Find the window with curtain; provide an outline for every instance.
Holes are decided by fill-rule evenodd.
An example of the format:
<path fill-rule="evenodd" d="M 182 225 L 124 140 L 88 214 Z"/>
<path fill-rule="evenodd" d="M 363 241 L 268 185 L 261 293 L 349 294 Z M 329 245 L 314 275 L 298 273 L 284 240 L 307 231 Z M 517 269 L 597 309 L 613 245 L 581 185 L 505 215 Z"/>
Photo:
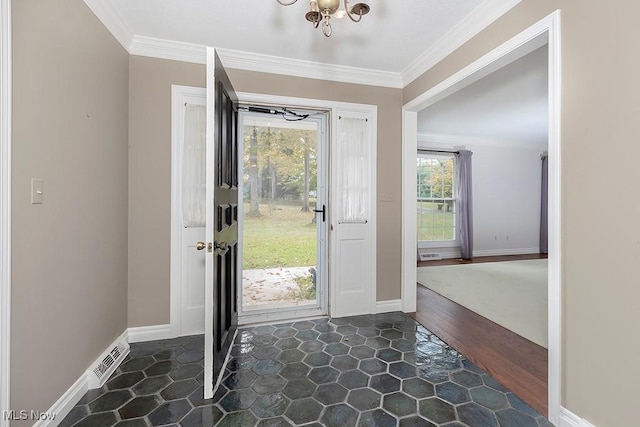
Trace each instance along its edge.
<path fill-rule="evenodd" d="M 205 227 L 206 177 L 206 107 L 202 105 L 186 104 L 184 114 L 182 186 L 182 201 L 183 227 Z"/>
<path fill-rule="evenodd" d="M 367 148 L 366 133 L 366 119 L 358 118 L 340 117 L 339 140 L 341 168 L 341 208 L 339 214 L 339 222 L 348 223 L 366 222 L 368 217 L 369 179 L 368 161 L 369 155 Z"/>
<path fill-rule="evenodd" d="M 428 242 L 437 241 L 452 241 L 456 239 L 456 210 L 455 175 L 454 171 L 455 159 L 454 154 L 446 154 L 423 152 L 418 154 L 417 161 L 417 235 L 418 241 Z"/>

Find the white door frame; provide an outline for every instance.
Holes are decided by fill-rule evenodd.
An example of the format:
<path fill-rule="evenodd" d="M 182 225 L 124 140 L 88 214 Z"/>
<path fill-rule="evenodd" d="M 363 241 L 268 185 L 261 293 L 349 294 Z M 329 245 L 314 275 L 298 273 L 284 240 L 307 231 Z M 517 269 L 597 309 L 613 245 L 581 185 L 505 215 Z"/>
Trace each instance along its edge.
<path fill-rule="evenodd" d="M 372 128 L 374 136 L 377 135 L 377 107 L 373 105 L 351 103 L 305 98 L 300 98 L 274 95 L 236 92 L 240 103 L 252 103 L 266 105 L 286 105 L 294 107 L 309 108 L 331 111 L 331 120 L 329 142 L 329 158 L 331 158 L 331 152 L 337 127 L 338 111 L 350 111 L 370 114 L 373 120 Z M 369 313 L 375 313 L 376 307 L 376 265 L 374 260 L 371 267 L 370 275 L 372 288 L 370 301 L 363 301 Z M 328 232 L 328 244 L 329 278 L 332 277 L 333 267 L 336 261 L 332 259 L 336 251 L 332 249 L 334 244 L 331 231 Z M 376 233 L 377 221 L 374 201 L 372 215 L 369 221 L 372 231 L 372 247 L 376 248 Z M 330 163 L 328 180 L 329 190 L 329 203 L 333 205 L 332 201 L 336 197 L 331 178 L 332 165 Z M 332 281 L 330 278 L 327 287 L 330 302 L 328 315 L 332 314 L 331 300 L 332 296 Z M 329 205 L 329 226 L 330 230 L 333 219 L 331 207 Z"/>
<path fill-rule="evenodd" d="M 178 162 L 180 158 L 176 153 L 179 149 L 180 131 L 177 127 L 172 126 L 172 173 L 171 212 L 171 244 L 170 267 L 170 337 L 178 337 L 180 329 L 181 245 L 180 202 L 179 197 L 180 187 L 178 172 L 181 166 Z M 329 126 L 327 162 L 331 155 L 331 137 L 337 126 L 337 112 L 341 110 L 370 113 L 375 119 L 377 108 L 371 105 L 304 98 L 237 92 L 239 102 L 267 105 L 285 105 L 293 107 L 309 108 L 331 111 L 331 117 Z M 192 87 L 172 85 L 172 123 L 177 123 L 179 110 L 183 102 L 177 94 L 186 93 L 192 95 L 204 94 L 206 98 L 206 89 Z M 368 312 L 375 313 L 376 309 L 376 267 L 374 262 L 370 273 L 372 278 L 372 292 L 370 300 L 365 303 Z M 238 319 L 240 324 L 270 321 L 274 321 L 284 318 L 266 314 L 264 318 L 253 317 L 245 319 Z M 373 211 L 370 221 L 372 230 L 373 248 L 376 244 L 376 226 L 375 203 L 373 203 Z M 326 258 L 329 262 L 330 269 L 332 252 L 331 247 L 332 242 L 330 231 L 327 235 L 328 242 Z M 331 165 L 329 165 L 327 184 L 329 188 L 329 203 L 332 197 L 331 187 Z M 330 301 L 331 295 L 331 288 L 330 271 L 327 271 L 327 283 L 326 290 Z M 376 120 L 373 120 L 374 136 L 377 132 Z M 331 306 L 329 305 L 327 314 L 331 315 Z M 291 313 L 284 313 L 286 317 L 290 317 Z"/>
<path fill-rule="evenodd" d="M 402 181 L 403 195 L 402 248 L 402 306 L 404 312 L 415 312 L 417 303 L 416 288 L 416 204 L 415 189 L 417 138 L 417 113 L 425 108 L 543 45 L 548 43 L 549 110 L 548 114 L 549 128 L 548 142 L 549 160 L 549 237 L 548 308 L 548 418 L 554 425 L 559 423 L 561 411 L 561 353 L 562 347 L 561 322 L 562 316 L 561 248 L 560 244 L 561 230 L 561 122 L 561 65 L 560 10 L 553 13 L 408 103 L 403 106 L 403 177 Z"/>
<path fill-rule="evenodd" d="M 10 343 L 11 329 L 10 325 L 11 295 L 11 98 L 12 83 L 11 78 L 11 0 L 1 0 L 0 9 L 0 122 L 0 275 L 0 413 L 10 409 Z M 0 416 L 0 427 L 9 426 L 9 421 Z"/>
<path fill-rule="evenodd" d="M 182 281 L 182 251 L 183 247 L 182 236 L 182 207 L 181 203 L 182 197 L 182 172 L 183 162 L 182 149 L 184 118 L 184 104 L 190 98 L 201 98 L 206 105 L 206 88 L 172 85 L 171 90 L 171 172 L 171 231 L 170 246 L 171 250 L 170 261 L 170 337 L 177 337 L 181 335 Z"/>
<path fill-rule="evenodd" d="M 328 313 L 328 228 L 328 221 L 317 228 L 317 267 L 316 278 L 318 301 L 318 306 L 296 307 L 298 306 L 283 307 L 277 310 L 272 309 L 260 310 L 260 309 L 243 311 L 242 280 L 238 282 L 238 321 L 239 325 L 243 325 L 278 321 L 282 320 L 308 318 L 324 316 Z M 319 140 L 318 185 L 317 193 L 322 195 L 322 200 L 325 205 L 329 205 L 329 146 L 330 141 L 329 134 L 329 113 L 326 117 L 316 118 L 310 117 L 306 120 L 314 120 L 318 126 Z M 243 249 L 243 221 L 238 222 L 238 246 Z M 242 265 L 243 255 L 241 248 L 239 255 L 237 276 L 241 278 L 243 271 Z M 259 113 L 240 111 L 239 118 L 239 127 L 244 124 L 244 117 Z M 238 153 L 244 153 L 244 144 L 243 137 L 238 137 Z M 238 203 L 238 218 L 244 218 L 244 203 Z M 243 197 L 244 189 L 243 180 L 239 179 L 238 188 L 239 197 Z M 239 174 L 244 169 L 242 156 L 238 156 L 238 168 Z M 293 109 L 293 105 L 287 104 L 286 107 Z M 242 136 L 242 131 L 238 130 L 238 135 Z"/>

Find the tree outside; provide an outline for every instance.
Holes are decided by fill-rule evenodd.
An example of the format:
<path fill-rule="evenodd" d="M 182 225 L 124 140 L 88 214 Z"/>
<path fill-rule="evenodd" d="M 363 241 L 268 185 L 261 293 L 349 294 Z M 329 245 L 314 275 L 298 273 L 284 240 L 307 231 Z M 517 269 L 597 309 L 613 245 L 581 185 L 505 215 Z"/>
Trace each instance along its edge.
<path fill-rule="evenodd" d="M 315 268 L 317 261 L 315 211 L 317 188 L 317 130 L 256 126 L 245 126 L 243 130 L 244 145 L 243 162 L 243 197 L 245 213 L 243 228 L 243 301 L 251 304 L 269 295 L 275 305 L 286 301 L 293 304 L 315 302 Z M 270 282 L 281 291 L 270 289 L 260 281 Z"/>
<path fill-rule="evenodd" d="M 246 126 L 244 130 L 244 143 L 245 147 L 244 160 L 244 200 L 250 202 L 249 216 L 260 216 L 259 205 L 263 200 L 274 206 L 283 203 L 290 205 L 298 203 L 303 211 L 308 212 L 317 190 L 317 131 L 298 129 L 288 129 L 250 126 Z"/>
<path fill-rule="evenodd" d="M 455 204 L 453 191 L 454 161 L 453 157 L 433 156 L 419 156 L 417 160 L 417 187 L 418 209 L 417 215 L 418 241 L 427 241 L 450 240 L 455 239 L 455 217 L 454 208 Z"/>

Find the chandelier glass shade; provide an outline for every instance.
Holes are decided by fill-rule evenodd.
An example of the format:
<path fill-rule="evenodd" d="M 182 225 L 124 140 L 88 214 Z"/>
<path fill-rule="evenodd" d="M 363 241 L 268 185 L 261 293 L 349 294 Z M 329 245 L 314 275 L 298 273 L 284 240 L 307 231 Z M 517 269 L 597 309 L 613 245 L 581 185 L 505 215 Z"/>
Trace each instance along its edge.
<path fill-rule="evenodd" d="M 322 32 L 326 37 L 330 37 L 332 33 L 331 20 L 332 17 L 342 18 L 345 14 L 354 22 L 358 22 L 370 11 L 370 7 L 364 3 L 360 3 L 350 6 L 348 0 L 310 0 L 309 10 L 305 15 L 306 20 L 310 22 L 317 28 L 322 24 Z M 284 6 L 291 6 L 299 0 L 275 0 L 280 4 Z M 340 7 L 342 3 L 342 10 Z"/>

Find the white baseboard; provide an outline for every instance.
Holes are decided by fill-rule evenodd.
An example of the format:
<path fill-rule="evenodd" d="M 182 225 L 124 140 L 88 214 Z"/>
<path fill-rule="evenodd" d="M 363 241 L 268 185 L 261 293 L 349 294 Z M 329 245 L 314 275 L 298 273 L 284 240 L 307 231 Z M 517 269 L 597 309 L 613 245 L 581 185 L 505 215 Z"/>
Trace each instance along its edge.
<path fill-rule="evenodd" d="M 402 302 L 401 298 L 396 300 L 392 300 L 380 301 L 376 302 L 376 313 L 382 313 L 398 311 L 402 311 Z"/>
<path fill-rule="evenodd" d="M 88 390 L 88 380 L 85 372 L 51 407 L 50 409 L 43 414 L 41 419 L 37 421 L 32 425 L 35 427 L 54 427 L 60 424 L 60 423 L 80 400 Z M 53 420 L 49 419 L 52 415 L 56 415 Z"/>
<path fill-rule="evenodd" d="M 127 331 L 125 330 L 102 354 L 74 383 L 47 411 L 41 414 L 41 418 L 32 425 L 35 427 L 53 427 L 58 426 L 85 394 L 89 390 L 91 369 L 97 365 L 111 349 L 115 346 L 127 340 Z M 125 357 L 118 359 L 115 364 L 110 367 L 109 372 L 114 372 Z"/>
<path fill-rule="evenodd" d="M 586 420 L 578 416 L 562 406 L 560 413 L 560 419 L 558 427 L 596 427 Z"/>
<path fill-rule="evenodd" d="M 526 248 L 506 249 L 484 250 L 473 250 L 473 257 L 494 256 L 518 255 L 539 254 L 540 252 L 539 248 Z"/>
<path fill-rule="evenodd" d="M 128 332 L 126 329 L 103 354 L 87 369 L 86 374 L 89 389 L 101 388 L 104 384 L 130 352 L 128 341 Z"/>
<path fill-rule="evenodd" d="M 171 325 L 168 324 L 164 325 L 158 325 L 139 327 L 128 328 L 128 342 L 133 343 L 150 341 L 173 338 L 172 337 Z"/>

